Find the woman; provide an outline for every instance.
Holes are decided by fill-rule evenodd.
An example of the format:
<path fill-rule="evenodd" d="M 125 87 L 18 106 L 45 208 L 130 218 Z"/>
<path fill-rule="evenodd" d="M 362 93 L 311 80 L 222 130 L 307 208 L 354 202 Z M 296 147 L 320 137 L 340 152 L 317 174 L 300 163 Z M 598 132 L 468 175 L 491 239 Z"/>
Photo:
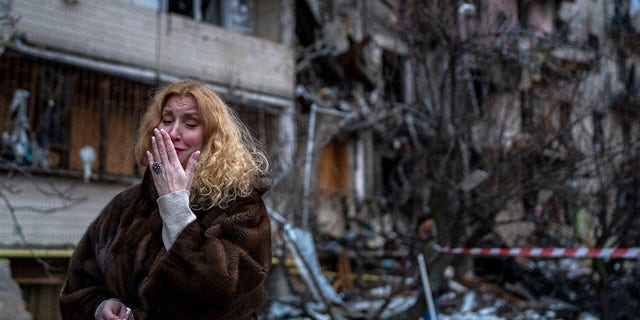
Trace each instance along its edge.
<path fill-rule="evenodd" d="M 257 310 L 264 298 L 263 282 L 271 266 L 270 224 L 261 195 L 269 188 L 266 180 L 267 160 L 257 148 L 246 129 L 217 95 L 201 83 L 188 80 L 164 86 L 157 92 L 142 119 L 135 151 L 138 162 L 147 168 L 142 182 L 115 196 L 90 226 L 78 244 L 70 261 L 67 278 L 60 296 L 60 306 L 63 319 L 216 319 L 255 319 Z"/>

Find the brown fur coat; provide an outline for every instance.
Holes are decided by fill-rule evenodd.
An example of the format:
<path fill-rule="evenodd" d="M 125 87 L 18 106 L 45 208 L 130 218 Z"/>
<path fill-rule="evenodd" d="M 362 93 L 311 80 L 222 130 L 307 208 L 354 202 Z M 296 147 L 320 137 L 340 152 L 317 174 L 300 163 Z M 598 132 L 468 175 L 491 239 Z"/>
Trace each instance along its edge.
<path fill-rule="evenodd" d="M 108 204 L 88 229 L 76 248 L 70 261 L 67 278 L 60 296 L 60 306 L 63 319 L 93 319 L 96 307 L 104 299 L 117 298 L 132 309 L 136 320 L 155 319 L 252 319 L 264 298 L 263 284 L 271 265 L 271 245 L 270 224 L 261 196 L 267 188 L 258 187 L 250 197 L 238 199 L 227 209 L 215 207 L 205 212 L 194 211 L 198 219 L 187 226 L 179 236 L 169 251 L 165 249 L 161 235 L 162 223 L 156 202 L 157 194 L 148 170 L 142 183 L 121 192 Z"/>

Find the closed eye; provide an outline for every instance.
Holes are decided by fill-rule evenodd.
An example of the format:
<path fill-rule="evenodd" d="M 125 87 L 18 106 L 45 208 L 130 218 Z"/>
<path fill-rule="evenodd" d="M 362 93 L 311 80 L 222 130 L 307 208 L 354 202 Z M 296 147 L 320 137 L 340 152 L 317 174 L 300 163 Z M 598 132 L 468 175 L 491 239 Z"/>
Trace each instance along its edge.
<path fill-rule="evenodd" d="M 165 124 L 169 124 L 173 122 L 174 118 L 169 116 L 164 116 L 161 120 L 162 123 Z"/>

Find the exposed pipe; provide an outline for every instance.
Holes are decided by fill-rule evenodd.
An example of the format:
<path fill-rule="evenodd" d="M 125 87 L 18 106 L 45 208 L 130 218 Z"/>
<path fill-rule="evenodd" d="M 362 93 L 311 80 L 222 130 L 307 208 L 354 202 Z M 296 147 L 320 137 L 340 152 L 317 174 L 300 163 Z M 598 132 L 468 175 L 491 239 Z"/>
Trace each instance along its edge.
<path fill-rule="evenodd" d="M 429 315 L 430 320 L 438 320 L 435 303 L 434 302 L 430 285 L 430 282 L 424 257 L 423 253 L 419 253 L 418 256 L 419 267 L 424 290 L 425 292 L 425 298 L 427 303 Z"/>
<path fill-rule="evenodd" d="M 316 110 L 317 108 L 316 103 L 312 103 L 311 108 L 309 122 L 308 137 L 307 142 L 305 159 L 304 178 L 304 188 L 302 220 L 302 228 L 307 228 L 308 226 L 309 198 L 311 165 L 312 159 L 315 134 Z"/>
<path fill-rule="evenodd" d="M 0 257 L 5 258 L 31 258 L 35 257 L 44 258 L 70 258 L 73 253 L 73 249 L 0 249 Z"/>

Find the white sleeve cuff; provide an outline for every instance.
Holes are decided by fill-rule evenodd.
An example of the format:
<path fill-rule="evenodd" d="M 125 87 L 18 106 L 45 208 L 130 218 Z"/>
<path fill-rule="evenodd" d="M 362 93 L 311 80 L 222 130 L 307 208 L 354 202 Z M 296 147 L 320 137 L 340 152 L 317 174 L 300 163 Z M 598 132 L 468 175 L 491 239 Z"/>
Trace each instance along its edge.
<path fill-rule="evenodd" d="M 163 222 L 162 239 L 166 249 L 169 250 L 180 234 L 187 225 L 196 220 L 196 216 L 191 210 L 189 206 L 189 196 L 190 194 L 188 190 L 181 190 L 159 197 L 157 200 L 159 212 Z"/>
<path fill-rule="evenodd" d="M 102 310 L 104 306 L 104 304 L 110 299 L 104 299 L 106 300 L 102 300 L 100 304 L 98 305 L 94 314 L 94 318 L 97 320 L 101 320 L 102 318 Z"/>

